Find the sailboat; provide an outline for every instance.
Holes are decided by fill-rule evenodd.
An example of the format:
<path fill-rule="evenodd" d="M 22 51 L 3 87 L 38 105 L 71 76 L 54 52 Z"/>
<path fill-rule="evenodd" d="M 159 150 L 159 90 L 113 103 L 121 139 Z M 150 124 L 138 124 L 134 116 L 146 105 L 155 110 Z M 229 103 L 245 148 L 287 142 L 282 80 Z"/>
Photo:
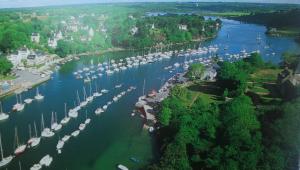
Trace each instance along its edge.
<path fill-rule="evenodd" d="M 15 141 L 16 147 L 15 152 L 14 150 L 15 155 L 19 155 L 25 151 L 26 147 L 26 145 L 24 144 L 19 144 L 19 140 L 17 130 L 17 128 L 15 128 Z"/>
<path fill-rule="evenodd" d="M 77 137 L 79 135 L 80 131 L 79 130 L 76 130 L 70 134 L 74 137 Z"/>
<path fill-rule="evenodd" d="M 81 123 L 79 126 L 79 130 L 82 131 L 85 129 L 86 125 L 85 123 Z"/>
<path fill-rule="evenodd" d="M 38 164 L 34 164 L 30 169 L 31 170 L 38 170 L 42 169 L 42 165 Z"/>
<path fill-rule="evenodd" d="M 16 97 L 17 103 L 13 106 L 13 110 L 15 111 L 19 111 L 18 112 L 23 110 L 25 106 L 22 102 L 21 95 L 20 93 L 20 104 L 19 101 L 18 96 L 16 93 Z"/>
<path fill-rule="evenodd" d="M 40 163 L 40 165 L 48 167 L 50 166 L 53 160 L 53 158 L 49 155 L 44 156 L 42 159 L 41 159 L 39 163 Z"/>
<path fill-rule="evenodd" d="M 86 101 L 91 102 L 93 101 L 92 89 L 91 84 L 90 82 L 90 95 L 91 96 L 87 97 Z"/>
<path fill-rule="evenodd" d="M 43 97 L 39 92 L 39 89 L 37 87 L 35 99 L 37 100 L 41 100 L 44 99 L 44 95 Z"/>
<path fill-rule="evenodd" d="M 47 137 L 48 138 L 54 136 L 54 132 L 52 132 L 50 128 L 45 128 L 44 125 L 45 127 L 44 122 L 44 118 L 42 113 L 41 127 L 42 131 L 41 136 L 43 137 Z"/>
<path fill-rule="evenodd" d="M 3 112 L 2 103 L 1 101 L 0 103 L 0 121 L 5 120 L 9 118 L 9 115 Z"/>
<path fill-rule="evenodd" d="M 62 127 L 62 125 L 57 123 L 57 114 L 58 113 L 54 112 L 54 124 L 56 124 L 54 128 L 52 129 L 55 131 L 59 131 Z M 53 124 L 52 123 L 52 125 L 53 125 Z M 52 127 L 51 126 L 51 128 L 52 128 Z"/>
<path fill-rule="evenodd" d="M 80 104 L 81 108 L 82 107 L 86 106 L 88 102 L 87 103 L 86 96 L 86 92 L 85 87 L 83 87 L 83 91 L 84 99 Z"/>
<path fill-rule="evenodd" d="M 55 122 L 54 114 L 52 111 L 51 116 L 51 129 L 54 130 L 57 126 L 58 125 L 56 121 Z"/>
<path fill-rule="evenodd" d="M 13 159 L 14 157 L 12 155 L 5 157 L 4 157 L 2 143 L 1 133 L 0 136 L 0 149 L 1 157 L 0 164 L 0 168 L 5 166 L 9 164 Z"/>
<path fill-rule="evenodd" d="M 27 104 L 28 104 L 32 103 L 33 99 L 29 98 L 28 98 L 23 101 Z"/>
<path fill-rule="evenodd" d="M 77 101 L 78 105 L 74 108 L 75 111 L 79 111 L 81 108 L 80 103 L 80 99 L 78 91 L 76 92 L 77 94 Z"/>
<path fill-rule="evenodd" d="M 70 138 L 70 136 L 69 135 L 65 135 L 62 139 L 62 141 L 67 142 Z"/>
<path fill-rule="evenodd" d="M 98 92 L 97 82 L 95 82 L 95 92 L 93 94 L 94 97 L 98 97 L 102 95 L 102 94 Z"/>
<path fill-rule="evenodd" d="M 97 108 L 95 112 L 96 115 L 99 115 L 105 111 L 100 107 L 101 108 Z"/>
<path fill-rule="evenodd" d="M 63 149 L 64 144 L 65 144 L 63 140 L 59 140 L 56 146 L 56 150 L 57 149 L 60 154 L 61 152 L 62 147 Z"/>
<path fill-rule="evenodd" d="M 61 120 L 61 124 L 65 125 L 66 124 L 69 122 L 70 118 L 70 117 L 67 116 L 67 112 L 66 109 L 67 111 L 66 104 L 65 102 L 65 117 Z"/>
<path fill-rule="evenodd" d="M 108 69 L 106 70 L 106 74 L 109 75 L 113 74 L 115 72 L 111 70 L 110 69 L 110 60 L 108 63 Z"/>
<path fill-rule="evenodd" d="M 85 124 L 89 124 L 91 120 L 90 118 L 87 118 L 87 110 L 86 112 L 86 117 Z"/>
<path fill-rule="evenodd" d="M 74 109 L 70 109 L 68 113 L 69 117 L 73 118 L 77 118 L 78 116 L 78 112 Z"/>
<path fill-rule="evenodd" d="M 41 139 L 42 138 L 38 137 L 37 132 L 36 124 L 34 121 L 34 131 L 35 133 L 33 137 L 32 138 L 31 131 L 31 127 L 29 124 L 29 130 L 30 138 L 27 143 L 29 143 L 27 144 L 31 147 L 35 147 L 38 146 L 41 140 Z"/>

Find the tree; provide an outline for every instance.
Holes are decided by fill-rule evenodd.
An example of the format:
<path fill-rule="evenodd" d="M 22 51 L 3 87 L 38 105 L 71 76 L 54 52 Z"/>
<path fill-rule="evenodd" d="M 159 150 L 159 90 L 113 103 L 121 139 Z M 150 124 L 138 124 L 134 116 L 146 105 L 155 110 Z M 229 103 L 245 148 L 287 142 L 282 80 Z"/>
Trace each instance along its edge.
<path fill-rule="evenodd" d="M 203 75 L 204 69 L 205 69 L 203 64 L 192 64 L 189 68 L 187 75 L 189 79 L 193 80 L 197 79 L 201 79 L 202 75 Z"/>
<path fill-rule="evenodd" d="M 0 56 L 0 74 L 3 75 L 7 75 L 11 70 L 13 66 L 13 65 L 9 60 L 8 61 L 6 57 L 2 56 Z"/>
<path fill-rule="evenodd" d="M 250 57 L 245 61 L 248 61 L 253 67 L 257 68 L 260 68 L 264 66 L 264 62 L 260 54 L 256 52 L 255 53 L 251 53 Z"/>
<path fill-rule="evenodd" d="M 260 123 L 257 119 L 251 99 L 244 95 L 242 95 L 235 98 L 224 106 L 224 111 L 222 115 L 222 120 L 224 124 L 223 130 L 222 143 L 224 151 L 224 164 L 219 169 L 250 169 L 256 169 L 258 163 L 262 152 L 261 143 Z"/>
<path fill-rule="evenodd" d="M 159 120 L 162 125 L 167 126 L 168 126 L 170 121 L 171 117 L 172 114 L 171 109 L 170 109 L 167 107 L 163 107 L 160 115 L 159 116 Z"/>

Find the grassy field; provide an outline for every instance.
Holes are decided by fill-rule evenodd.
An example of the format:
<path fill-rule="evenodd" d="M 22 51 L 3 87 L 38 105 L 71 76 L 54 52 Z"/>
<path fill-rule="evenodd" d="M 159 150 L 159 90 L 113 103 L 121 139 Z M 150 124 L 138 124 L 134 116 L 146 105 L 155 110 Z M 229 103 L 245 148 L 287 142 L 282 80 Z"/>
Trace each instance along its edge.
<path fill-rule="evenodd" d="M 277 79 L 277 75 L 283 70 L 280 69 L 261 69 L 250 75 L 250 79 L 248 83 L 248 92 L 254 94 L 258 95 L 261 100 L 262 103 L 267 103 L 275 101 L 280 101 L 280 97 L 278 92 L 276 83 Z"/>
<path fill-rule="evenodd" d="M 296 36 L 300 36 L 300 29 L 298 28 L 288 27 L 284 27 L 286 28 L 279 28 L 275 31 L 277 32 L 269 32 L 270 35 L 274 35 L 285 36 L 292 36 L 292 37 Z"/>
<path fill-rule="evenodd" d="M 9 75 L 8 76 L 0 75 L 0 81 L 10 80 L 15 79 L 15 76 Z"/>

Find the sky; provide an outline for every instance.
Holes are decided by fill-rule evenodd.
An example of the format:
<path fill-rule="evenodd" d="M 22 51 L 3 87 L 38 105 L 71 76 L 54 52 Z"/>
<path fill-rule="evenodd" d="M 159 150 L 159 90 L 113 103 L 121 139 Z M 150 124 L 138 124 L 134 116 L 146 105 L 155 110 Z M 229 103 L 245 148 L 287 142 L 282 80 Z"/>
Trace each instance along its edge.
<path fill-rule="evenodd" d="M 251 2 L 278 3 L 285 3 L 296 4 L 300 4 L 300 0 L 0 0 L 0 8 L 14 8 L 27 7 L 48 6 L 57 5 L 78 4 L 98 3 L 115 2 L 161 2 L 159 1 L 168 2 L 172 2 L 177 1 L 186 2 L 197 1 L 202 2 L 200 1 L 209 2 L 221 2 L 219 1 L 226 2 Z"/>

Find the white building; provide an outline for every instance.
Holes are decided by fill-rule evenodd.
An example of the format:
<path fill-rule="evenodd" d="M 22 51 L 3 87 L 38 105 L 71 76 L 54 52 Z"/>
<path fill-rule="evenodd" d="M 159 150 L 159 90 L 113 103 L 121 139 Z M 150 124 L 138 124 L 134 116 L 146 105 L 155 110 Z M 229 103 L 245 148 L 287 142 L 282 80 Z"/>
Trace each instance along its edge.
<path fill-rule="evenodd" d="M 130 32 L 131 34 L 132 35 L 136 35 L 134 34 L 138 33 L 138 27 L 134 26 L 136 27 L 131 28 Z"/>
<path fill-rule="evenodd" d="M 16 67 L 22 63 L 22 60 L 26 60 L 28 55 L 30 54 L 30 51 L 25 47 L 20 49 L 15 53 L 12 54 L 8 56 L 7 55 L 8 61 L 9 59 L 14 66 L 15 67 Z"/>
<path fill-rule="evenodd" d="M 49 38 L 48 41 L 48 46 L 52 48 L 56 48 L 57 46 L 57 40 L 54 38 Z"/>
<path fill-rule="evenodd" d="M 92 37 L 90 38 L 94 37 L 94 32 L 93 28 L 90 28 L 89 31 L 88 35 L 89 33 L 89 37 Z"/>
<path fill-rule="evenodd" d="M 31 37 L 31 41 L 35 43 L 39 43 L 40 41 L 40 34 L 38 33 L 32 33 Z"/>
<path fill-rule="evenodd" d="M 182 30 L 187 31 L 187 25 L 181 24 L 179 24 L 178 27 L 181 31 Z"/>

